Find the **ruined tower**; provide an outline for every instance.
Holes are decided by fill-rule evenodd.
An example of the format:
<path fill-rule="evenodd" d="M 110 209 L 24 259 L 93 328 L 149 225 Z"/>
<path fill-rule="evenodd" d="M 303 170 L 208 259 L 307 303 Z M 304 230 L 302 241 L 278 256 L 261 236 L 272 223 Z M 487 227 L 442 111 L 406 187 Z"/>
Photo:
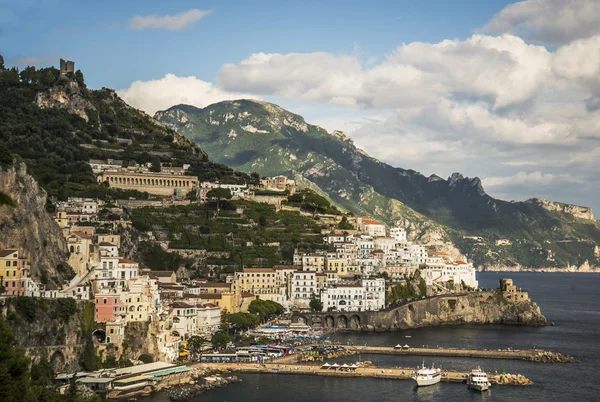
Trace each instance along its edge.
<path fill-rule="evenodd" d="M 69 72 L 73 73 L 75 72 L 74 67 L 74 62 L 69 60 L 65 61 L 65 60 L 61 58 L 60 61 L 60 72 L 61 76 L 67 75 Z"/>

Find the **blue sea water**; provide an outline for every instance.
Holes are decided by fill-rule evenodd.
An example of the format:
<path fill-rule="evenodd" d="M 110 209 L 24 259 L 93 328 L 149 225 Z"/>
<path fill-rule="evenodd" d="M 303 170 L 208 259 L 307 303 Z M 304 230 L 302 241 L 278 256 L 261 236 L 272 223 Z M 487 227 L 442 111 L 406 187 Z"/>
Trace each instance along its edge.
<path fill-rule="evenodd" d="M 554 322 L 557 326 L 539 327 L 492 326 L 461 326 L 429 328 L 389 333 L 356 333 L 348 332 L 335 334 L 332 338 L 345 343 L 393 346 L 399 344 L 471 348 L 525 348 L 536 347 L 576 356 L 582 362 L 569 364 L 548 364 L 508 360 L 425 357 L 427 364 L 434 362 L 444 368 L 468 370 L 480 364 L 487 372 L 496 370 L 523 374 L 535 382 L 533 386 L 493 386 L 489 392 L 481 394 L 470 390 L 463 384 L 442 383 L 430 387 L 416 388 L 412 381 L 387 380 L 367 378 L 331 378 L 294 375 L 240 374 L 243 381 L 196 397 L 193 402 L 252 401 L 338 401 L 342 402 L 365 401 L 600 401 L 600 305 L 600 274 L 538 273 L 481 273 L 478 277 L 481 287 L 488 288 L 496 287 L 501 277 L 512 277 L 517 286 L 528 290 L 532 299 L 537 302 L 549 322 Z M 377 366 L 402 367 L 418 366 L 424 358 L 416 356 L 368 355 L 360 358 L 372 360 Z M 165 394 L 158 394 L 144 401 L 163 402 L 169 400 Z M 357 357 L 353 356 L 340 361 L 356 361 Z"/>

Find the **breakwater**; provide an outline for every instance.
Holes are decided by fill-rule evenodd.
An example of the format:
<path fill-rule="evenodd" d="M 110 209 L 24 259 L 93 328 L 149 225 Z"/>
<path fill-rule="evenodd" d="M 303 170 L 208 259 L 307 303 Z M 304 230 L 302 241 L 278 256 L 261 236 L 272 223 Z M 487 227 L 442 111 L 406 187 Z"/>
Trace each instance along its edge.
<path fill-rule="evenodd" d="M 492 350 L 444 348 L 414 348 L 412 347 L 405 349 L 391 347 L 373 346 L 348 346 L 347 349 L 356 353 L 369 354 L 406 355 L 429 356 L 457 357 L 521 360 L 532 361 L 546 363 L 571 363 L 579 361 L 570 356 L 555 352 L 533 349 L 518 350 L 510 349 L 502 349 Z"/>
<path fill-rule="evenodd" d="M 365 377 L 384 379 L 411 380 L 414 372 L 414 368 L 381 368 L 372 366 L 364 367 L 360 367 L 351 371 L 345 371 L 329 369 L 323 369 L 320 365 L 294 364 L 267 364 L 245 363 L 198 363 L 195 367 L 228 373 L 234 372 L 245 373 L 254 373 L 288 375 L 308 375 L 352 378 Z M 489 381 L 493 384 L 504 385 L 530 385 L 534 382 L 519 374 L 504 374 L 488 374 Z M 444 370 L 441 382 L 465 383 L 469 373 L 457 371 Z"/>

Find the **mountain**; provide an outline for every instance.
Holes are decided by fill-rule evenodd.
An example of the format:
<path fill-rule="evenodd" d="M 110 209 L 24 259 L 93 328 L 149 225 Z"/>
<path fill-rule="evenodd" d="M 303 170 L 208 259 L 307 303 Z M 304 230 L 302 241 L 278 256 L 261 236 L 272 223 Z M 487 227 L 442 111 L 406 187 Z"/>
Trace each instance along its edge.
<path fill-rule="evenodd" d="M 28 67 L 20 72 L 14 68 L 8 69 L 0 64 L 0 142 L 24 160 L 30 172 L 51 197 L 63 199 L 69 196 L 87 196 L 105 198 L 110 189 L 98 183 L 88 163 L 90 159 L 113 159 L 122 161 L 124 166 L 134 163 L 145 163 L 153 161 L 167 162 L 175 166 L 192 165 L 188 171 L 203 180 L 218 180 L 234 183 L 251 181 L 251 177 L 209 160 L 205 152 L 189 140 L 142 112 L 128 105 L 118 97 L 115 91 L 105 88 L 94 90 L 87 89 L 81 71 L 64 74 L 54 67 L 39 69 Z M 127 197 L 138 195 L 131 193 Z"/>
<path fill-rule="evenodd" d="M 28 67 L 20 71 L 3 67 L 0 55 L 0 248 L 18 248 L 31 261 L 33 277 L 49 285 L 60 284 L 74 275 L 67 263 L 68 253 L 62 232 L 48 212 L 54 209 L 53 200 L 62 200 L 73 196 L 94 197 L 103 199 L 136 198 L 147 198 L 148 194 L 111 188 L 97 182 L 88 162 L 92 159 L 110 159 L 122 161 L 123 165 L 160 161 L 177 166 L 190 163 L 189 172 L 203 180 L 218 180 L 229 183 L 252 182 L 255 178 L 208 159 L 207 154 L 191 141 L 144 113 L 128 105 L 112 89 L 93 90 L 86 88 L 82 71 L 64 73 L 53 67 L 38 69 Z"/>
<path fill-rule="evenodd" d="M 535 267 L 564 267 L 585 264 L 596 265 L 600 263 L 594 248 L 600 241 L 600 226 L 589 209 L 537 199 L 521 202 L 509 202 L 496 199 L 485 193 L 479 178 L 466 178 L 457 173 L 446 179 L 434 175 L 427 177 L 415 171 L 394 167 L 379 161 L 356 147 L 350 137 L 340 131 L 328 132 L 323 128 L 306 123 L 303 118 L 271 103 L 252 100 L 237 100 L 217 103 L 202 109 L 187 105 L 178 105 L 156 113 L 155 118 L 201 146 L 213 160 L 243 171 L 270 176 L 280 174 L 296 178 L 300 184 L 318 189 L 329 196 L 335 203 L 355 213 L 372 215 L 390 224 L 398 224 L 412 228 L 412 237 L 438 244 L 449 239 L 478 264 L 486 266 L 501 265 Z"/>

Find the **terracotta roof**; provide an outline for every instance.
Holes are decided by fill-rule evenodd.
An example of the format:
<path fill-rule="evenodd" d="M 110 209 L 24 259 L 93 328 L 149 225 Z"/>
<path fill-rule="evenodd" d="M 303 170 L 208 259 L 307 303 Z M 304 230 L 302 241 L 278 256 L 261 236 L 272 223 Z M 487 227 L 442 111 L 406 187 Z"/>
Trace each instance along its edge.
<path fill-rule="evenodd" d="M 169 284 L 159 283 L 159 289 L 165 289 L 180 290 L 184 290 L 185 288 L 186 287 L 181 285 L 175 284 Z"/>
<path fill-rule="evenodd" d="M 102 242 L 98 244 L 100 245 L 99 246 L 111 247 L 115 247 L 117 246 L 111 243 L 106 242 Z"/>
<path fill-rule="evenodd" d="M 253 293 L 249 292 L 241 292 L 241 296 L 245 298 L 248 297 L 254 297 L 255 295 Z"/>
<path fill-rule="evenodd" d="M 161 277 L 170 277 L 173 273 L 174 275 L 174 271 L 150 271 L 149 274 L 150 276 Z"/>
<path fill-rule="evenodd" d="M 220 299 L 222 298 L 222 294 L 220 293 L 200 293 L 202 294 L 194 295 L 186 295 L 187 298 L 210 299 L 208 300 L 216 299 Z"/>
<path fill-rule="evenodd" d="M 275 270 L 297 270 L 298 268 L 298 266 L 294 265 L 277 265 L 273 266 L 274 271 Z"/>
<path fill-rule="evenodd" d="M 363 216 L 362 218 L 363 224 L 374 225 L 383 225 L 382 223 L 378 221 L 367 216 Z"/>
<path fill-rule="evenodd" d="M 136 262 L 128 259 L 119 259 L 119 263 L 126 264 L 136 264 Z"/>
<path fill-rule="evenodd" d="M 207 282 L 199 285 L 200 288 L 212 288 L 210 287 L 219 288 L 231 288 L 231 284 L 230 283 L 218 282 Z"/>
<path fill-rule="evenodd" d="M 260 267 L 255 268 L 251 267 L 246 267 L 248 268 L 244 268 L 244 273 L 259 273 L 257 272 L 264 273 L 271 273 L 275 270 L 272 268 L 258 268 Z"/>
<path fill-rule="evenodd" d="M 92 239 L 92 236 L 86 233 L 78 231 L 74 231 L 73 233 L 72 231 L 72 235 L 85 239 Z"/>
<path fill-rule="evenodd" d="M 0 250 L 0 257 L 5 257 L 14 253 L 18 251 L 17 249 L 7 249 L 5 250 Z"/>
<path fill-rule="evenodd" d="M 191 305 L 183 302 L 174 302 L 170 305 L 174 308 L 190 308 L 195 307 Z"/>

